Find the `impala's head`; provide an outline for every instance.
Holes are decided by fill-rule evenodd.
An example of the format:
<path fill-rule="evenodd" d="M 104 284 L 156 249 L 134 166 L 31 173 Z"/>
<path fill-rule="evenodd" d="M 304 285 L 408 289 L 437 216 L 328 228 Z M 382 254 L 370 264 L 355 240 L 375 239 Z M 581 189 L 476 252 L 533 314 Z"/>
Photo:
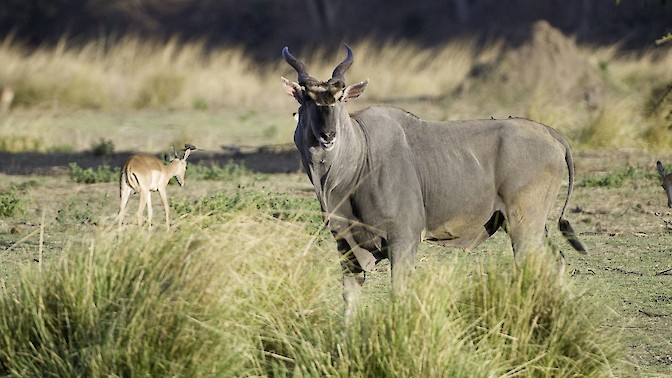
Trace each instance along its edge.
<path fill-rule="evenodd" d="M 196 147 L 190 144 L 185 144 L 185 149 L 183 157 L 179 159 L 177 152 L 173 147 L 173 156 L 171 157 L 170 164 L 173 164 L 177 166 L 175 176 L 180 186 L 184 186 L 185 182 L 185 177 L 187 166 L 187 158 L 189 157 L 192 150 L 196 150 Z"/>
<path fill-rule="evenodd" d="M 672 174 L 666 174 L 665 169 L 661 162 L 657 160 L 656 166 L 657 170 L 660 175 L 662 179 L 662 186 L 665 191 L 667 195 L 668 201 L 668 207 L 672 208 Z"/>
<path fill-rule="evenodd" d="M 287 93 L 298 101 L 300 105 L 298 112 L 298 127 L 310 129 L 310 134 L 319 145 L 327 149 L 332 149 L 338 135 L 338 131 L 344 121 L 349 120 L 349 116 L 343 102 L 359 97 L 366 88 L 369 80 L 346 86 L 344 74 L 353 62 L 353 52 L 346 44 L 347 56 L 334 70 L 331 78 L 326 81 L 320 81 L 310 76 L 304 64 L 290 54 L 286 46 L 282 52 L 284 59 L 298 72 L 298 79 L 296 83 L 282 77 L 283 85 Z"/>

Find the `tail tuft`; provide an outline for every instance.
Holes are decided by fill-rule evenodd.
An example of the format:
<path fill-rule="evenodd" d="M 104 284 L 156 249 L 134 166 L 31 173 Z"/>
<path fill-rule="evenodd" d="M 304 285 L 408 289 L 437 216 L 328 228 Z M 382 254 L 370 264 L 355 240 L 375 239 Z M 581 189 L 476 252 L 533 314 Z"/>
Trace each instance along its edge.
<path fill-rule="evenodd" d="M 575 250 L 583 254 L 587 254 L 586 248 L 579 239 L 575 232 L 568 221 L 562 218 L 560 218 L 558 222 L 558 226 L 562 234 L 567 240 Z"/>

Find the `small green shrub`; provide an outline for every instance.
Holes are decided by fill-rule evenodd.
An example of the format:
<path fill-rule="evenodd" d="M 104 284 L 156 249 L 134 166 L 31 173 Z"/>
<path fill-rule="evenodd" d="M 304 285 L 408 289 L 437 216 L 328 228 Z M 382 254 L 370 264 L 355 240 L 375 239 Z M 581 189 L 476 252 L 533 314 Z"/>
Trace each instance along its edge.
<path fill-rule="evenodd" d="M 69 175 L 71 180 L 77 183 L 82 183 L 89 184 L 94 183 L 113 182 L 119 180 L 120 168 L 112 168 L 108 165 L 104 164 L 95 169 L 90 167 L 88 168 L 83 168 L 77 165 L 79 164 L 73 162 L 68 165 L 70 170 Z"/>
<path fill-rule="evenodd" d="M 11 188 L 11 190 L 3 192 L 0 192 L 0 217 L 12 217 L 24 214 L 25 212 L 25 204 L 22 198 L 21 192 L 19 188 L 15 186 Z"/>
<path fill-rule="evenodd" d="M 101 157 L 106 156 L 110 156 L 114 154 L 115 148 L 114 143 L 110 140 L 104 139 L 106 138 L 101 138 L 100 141 L 92 146 L 91 150 L 94 156 Z"/>

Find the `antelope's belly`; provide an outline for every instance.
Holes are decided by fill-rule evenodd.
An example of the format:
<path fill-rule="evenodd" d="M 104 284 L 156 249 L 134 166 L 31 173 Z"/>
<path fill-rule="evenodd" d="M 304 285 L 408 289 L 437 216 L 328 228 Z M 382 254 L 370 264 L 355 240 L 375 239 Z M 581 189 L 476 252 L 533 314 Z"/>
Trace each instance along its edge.
<path fill-rule="evenodd" d="M 463 248 L 472 248 L 489 236 L 485 227 L 486 220 L 481 222 L 475 219 L 455 219 L 443 223 L 426 231 L 424 236 L 424 240 L 442 245 Z"/>

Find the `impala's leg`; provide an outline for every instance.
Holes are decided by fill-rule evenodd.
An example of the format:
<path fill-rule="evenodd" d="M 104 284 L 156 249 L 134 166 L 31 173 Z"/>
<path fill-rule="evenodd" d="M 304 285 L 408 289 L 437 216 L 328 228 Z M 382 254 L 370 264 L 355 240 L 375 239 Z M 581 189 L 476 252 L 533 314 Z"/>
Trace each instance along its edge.
<path fill-rule="evenodd" d="M 122 185 L 120 196 L 121 200 L 119 213 L 118 216 L 118 227 L 121 227 L 122 225 L 124 215 L 126 206 L 130 196 L 132 192 L 132 189 L 126 185 Z"/>
<path fill-rule="evenodd" d="M 146 200 L 147 206 L 148 226 L 148 228 L 151 228 L 152 224 L 153 209 L 152 206 L 151 192 L 149 191 L 147 191 L 147 202 Z"/>
<path fill-rule="evenodd" d="M 141 226 L 143 222 L 143 216 L 142 214 L 144 210 L 145 206 L 147 206 L 148 200 L 150 203 L 149 209 L 152 209 L 151 208 L 151 200 L 149 191 L 143 191 L 145 190 L 141 191 L 140 192 L 140 199 L 138 209 L 136 214 L 138 225 Z M 150 210 L 147 212 L 152 211 Z"/>
<path fill-rule="evenodd" d="M 163 189 L 158 189 L 161 200 L 162 201 L 165 213 L 166 223 L 167 228 L 170 228 L 169 213 L 169 208 L 167 198 L 167 193 L 165 188 Z"/>

